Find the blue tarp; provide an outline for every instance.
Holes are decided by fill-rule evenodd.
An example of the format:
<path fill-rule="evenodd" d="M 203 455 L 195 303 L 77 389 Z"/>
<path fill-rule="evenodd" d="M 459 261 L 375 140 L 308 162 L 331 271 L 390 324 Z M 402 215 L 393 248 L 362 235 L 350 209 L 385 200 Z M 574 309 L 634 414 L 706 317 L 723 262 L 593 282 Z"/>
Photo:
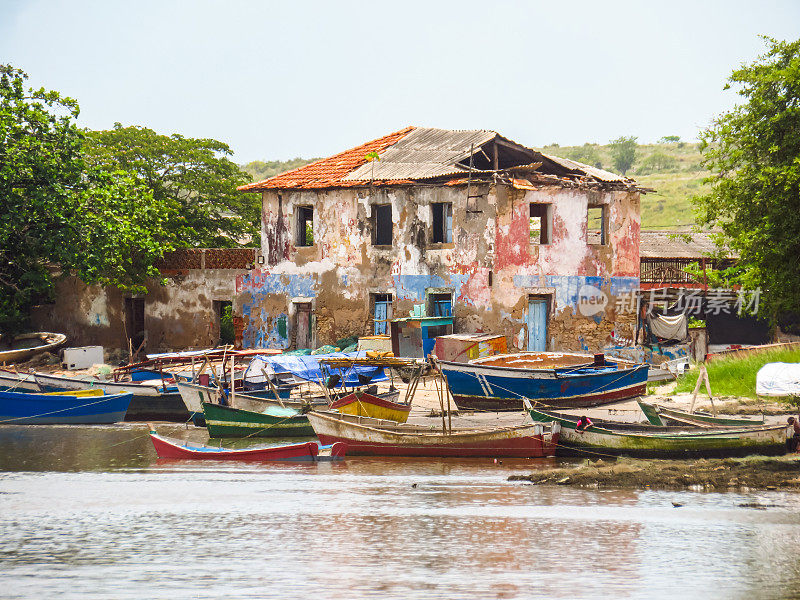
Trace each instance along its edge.
<path fill-rule="evenodd" d="M 323 383 L 327 378 L 327 374 L 323 375 L 320 366 L 320 359 L 329 358 L 366 358 L 366 351 L 344 353 L 342 352 L 309 356 L 288 356 L 284 355 L 266 356 L 258 356 L 251 361 L 245 373 L 245 381 L 249 383 L 263 383 L 265 379 L 262 369 L 269 373 L 290 373 L 300 379 L 317 383 Z M 358 376 L 360 374 L 365 377 L 369 378 L 369 382 L 385 381 L 387 377 L 382 367 L 363 366 L 359 365 L 346 370 L 330 369 L 329 374 L 343 375 L 345 386 L 363 385 Z"/>

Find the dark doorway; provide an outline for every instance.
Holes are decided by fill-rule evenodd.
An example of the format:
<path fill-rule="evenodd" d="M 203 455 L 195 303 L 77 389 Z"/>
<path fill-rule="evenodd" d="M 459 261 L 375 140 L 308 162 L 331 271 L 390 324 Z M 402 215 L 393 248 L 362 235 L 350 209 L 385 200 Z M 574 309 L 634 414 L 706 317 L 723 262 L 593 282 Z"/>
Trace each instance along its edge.
<path fill-rule="evenodd" d="M 229 345 L 234 344 L 235 335 L 234 330 L 232 308 L 232 301 L 215 301 L 213 302 L 216 319 L 216 324 L 219 340 L 219 345 Z"/>
<path fill-rule="evenodd" d="M 146 336 L 144 322 L 144 298 L 139 297 L 137 298 L 125 298 L 125 325 L 127 336 L 130 342 L 130 349 L 134 355 L 146 349 L 145 344 Z"/>

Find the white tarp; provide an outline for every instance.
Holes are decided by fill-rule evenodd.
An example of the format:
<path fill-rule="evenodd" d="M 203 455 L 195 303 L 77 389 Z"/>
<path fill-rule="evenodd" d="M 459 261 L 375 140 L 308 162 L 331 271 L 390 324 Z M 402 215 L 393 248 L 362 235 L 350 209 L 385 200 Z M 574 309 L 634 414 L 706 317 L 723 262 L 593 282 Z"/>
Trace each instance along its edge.
<path fill-rule="evenodd" d="M 653 315 L 647 315 L 647 322 L 652 333 L 657 336 L 664 339 L 682 341 L 688 338 L 688 322 L 685 313 L 673 316 Z"/>
<path fill-rule="evenodd" d="M 800 363 L 768 363 L 757 372 L 756 391 L 758 395 L 771 396 L 800 396 Z"/>

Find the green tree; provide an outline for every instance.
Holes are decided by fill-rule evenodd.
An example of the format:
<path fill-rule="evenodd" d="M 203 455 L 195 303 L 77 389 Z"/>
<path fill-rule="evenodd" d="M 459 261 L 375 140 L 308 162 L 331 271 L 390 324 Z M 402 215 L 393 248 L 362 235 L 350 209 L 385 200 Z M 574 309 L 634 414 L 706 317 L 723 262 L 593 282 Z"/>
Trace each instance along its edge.
<path fill-rule="evenodd" d="M 619 173 L 625 175 L 635 162 L 637 145 L 637 137 L 628 137 L 622 136 L 618 138 L 610 141 L 610 151 L 612 158 L 612 163 Z"/>
<path fill-rule="evenodd" d="M 8 65 L 0 65 L 0 333 L 13 333 L 25 328 L 31 306 L 48 299 L 52 293 L 53 273 L 57 268 L 64 274 L 74 273 L 87 283 L 101 283 L 139 290 L 145 279 L 158 273 L 152 264 L 172 247 L 173 239 L 162 231 L 161 223 L 180 218 L 176 208 L 168 204 L 155 202 L 151 194 L 126 173 L 112 173 L 87 165 L 83 155 L 84 132 L 74 124 L 80 110 L 76 102 L 53 91 L 26 88 L 26 73 Z"/>
<path fill-rule="evenodd" d="M 261 181 L 271 177 L 302 166 L 318 160 L 317 158 L 307 159 L 298 157 L 285 161 L 252 161 L 241 166 L 242 170 L 251 175 L 254 181 Z"/>
<path fill-rule="evenodd" d="M 761 304 L 773 318 L 786 311 L 800 312 L 800 270 L 797 265 L 800 254 L 800 40 L 788 43 L 764 37 L 768 51 L 756 60 L 733 71 L 724 89 L 736 87 L 744 102 L 717 117 L 701 135 L 704 164 L 713 174 L 708 180 L 712 192 L 694 199 L 702 223 L 721 227 L 728 245 L 739 253 L 739 264 L 743 271 L 738 281 L 748 289 L 762 289 Z"/>
<path fill-rule="evenodd" d="M 642 160 L 637 170 L 637 174 L 642 175 L 650 174 L 656 172 L 663 172 L 674 171 L 678 165 L 677 159 L 673 156 L 659 150 L 655 150 L 650 156 Z"/>
<path fill-rule="evenodd" d="M 602 168 L 602 161 L 599 153 L 595 145 L 586 142 L 584 145 L 569 149 L 563 153 L 565 158 L 586 164 L 594 166 L 598 168 Z"/>
<path fill-rule="evenodd" d="M 658 143 L 676 143 L 680 142 L 680 136 L 674 135 L 667 135 L 669 136 L 664 136 L 660 139 Z"/>
<path fill-rule="evenodd" d="M 87 157 L 91 163 L 106 169 L 119 169 L 130 173 L 149 189 L 157 203 L 169 203 L 178 207 L 183 218 L 174 222 L 164 223 L 163 227 L 182 244 L 203 247 L 227 247 L 251 244 L 260 226 L 260 197 L 254 194 L 243 194 L 236 191 L 237 186 L 251 181 L 251 177 L 226 157 L 233 153 L 227 145 L 216 140 L 188 138 L 178 134 L 161 135 L 148 128 L 135 126 L 124 127 L 117 122 L 112 130 L 87 132 Z"/>

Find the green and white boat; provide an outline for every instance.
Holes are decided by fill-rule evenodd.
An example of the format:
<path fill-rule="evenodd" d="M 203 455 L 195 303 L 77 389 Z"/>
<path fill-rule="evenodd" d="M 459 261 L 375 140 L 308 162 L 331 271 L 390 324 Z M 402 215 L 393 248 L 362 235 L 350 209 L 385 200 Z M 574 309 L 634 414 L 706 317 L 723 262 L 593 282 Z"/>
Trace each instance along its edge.
<path fill-rule="evenodd" d="M 202 407 L 210 437 L 314 437 L 315 435 L 307 417 L 296 410 L 274 406 L 265 408 L 262 412 L 254 412 L 211 403 L 203 402 Z"/>
<path fill-rule="evenodd" d="M 708 428 L 721 427 L 725 428 L 738 427 L 765 426 L 763 415 L 760 420 L 743 418 L 721 417 L 700 412 L 688 412 L 670 408 L 657 404 L 650 404 L 637 399 L 639 406 L 647 419 L 652 425 L 661 426 L 675 425 L 704 427 Z"/>
<path fill-rule="evenodd" d="M 778 455 L 786 452 L 786 439 L 792 435 L 791 428 L 785 425 L 721 429 L 714 428 L 709 430 L 695 428 L 659 433 L 646 430 L 651 426 L 643 426 L 641 432 L 627 424 L 625 428 L 617 430 L 607 423 L 602 426 L 593 425 L 582 431 L 576 431 L 578 417 L 568 418 L 564 415 L 529 408 L 528 412 L 535 422 L 559 422 L 562 426 L 557 455 L 586 456 L 621 455 L 660 458 L 741 456 L 752 454 Z"/>

